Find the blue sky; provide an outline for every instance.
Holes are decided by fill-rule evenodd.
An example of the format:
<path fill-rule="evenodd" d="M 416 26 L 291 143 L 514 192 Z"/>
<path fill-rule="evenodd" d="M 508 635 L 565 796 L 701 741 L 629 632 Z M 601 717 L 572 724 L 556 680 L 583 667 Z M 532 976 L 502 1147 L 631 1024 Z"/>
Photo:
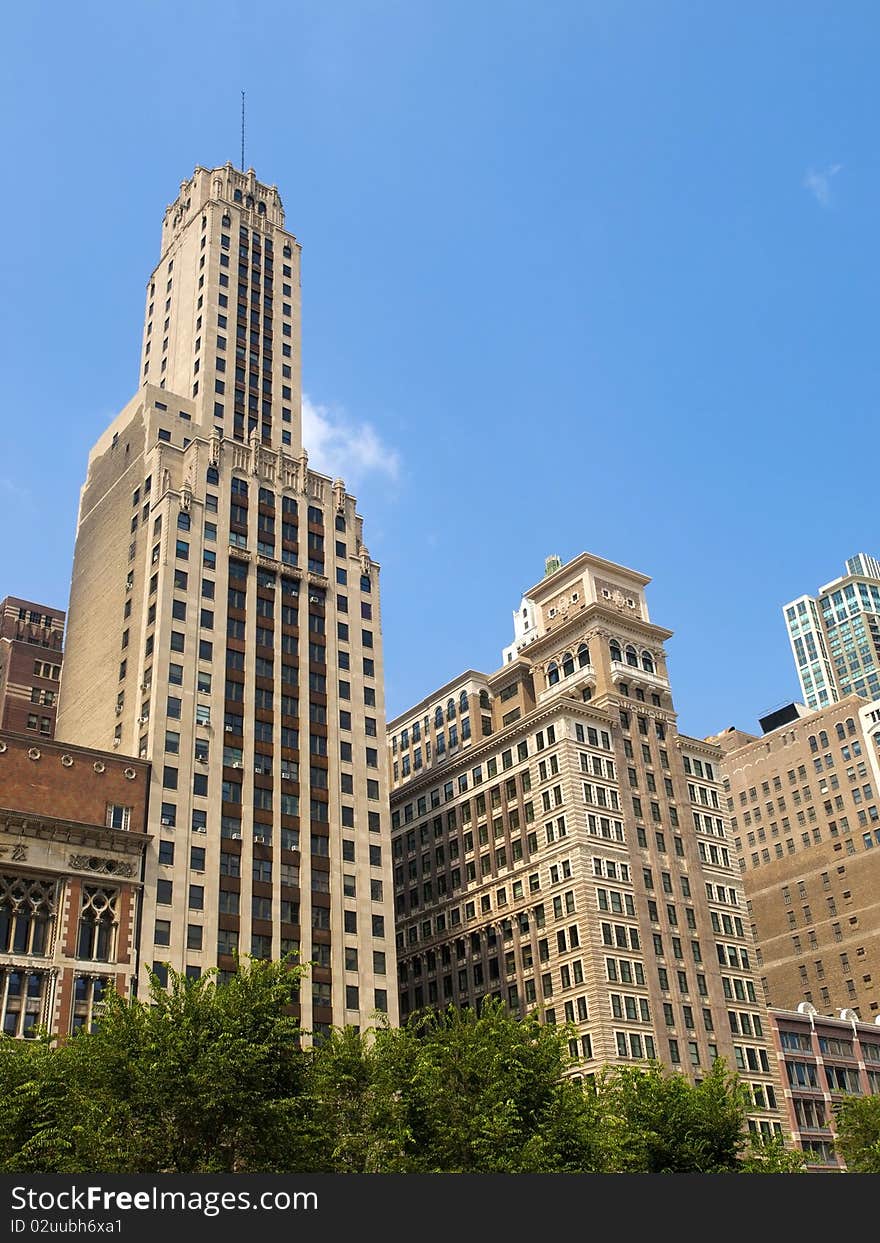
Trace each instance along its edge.
<path fill-rule="evenodd" d="M 194 166 L 240 161 L 240 89 L 247 91 L 247 163 L 283 193 L 288 225 L 303 244 L 303 367 L 313 466 L 342 474 L 359 499 L 369 551 L 382 565 L 387 714 L 394 715 L 465 668 L 496 669 L 521 592 L 541 577 L 545 557 L 591 551 L 649 573 L 651 617 L 676 632 L 667 649 L 681 729 L 699 736 L 733 724 L 754 729 L 757 715 L 798 693 L 779 605 L 835 577 L 856 550 L 880 555 L 874 487 L 863 473 L 876 451 L 879 150 L 877 135 L 880 12 L 874 4 L 649 2 L 417 0 L 310 3 L 57 3 L 12 6 L 5 15 L 3 234 L 0 346 L 6 385 L 0 418 L 0 592 L 66 605 L 78 494 L 91 443 L 137 387 L 144 284 L 158 257 L 162 213 Z"/>

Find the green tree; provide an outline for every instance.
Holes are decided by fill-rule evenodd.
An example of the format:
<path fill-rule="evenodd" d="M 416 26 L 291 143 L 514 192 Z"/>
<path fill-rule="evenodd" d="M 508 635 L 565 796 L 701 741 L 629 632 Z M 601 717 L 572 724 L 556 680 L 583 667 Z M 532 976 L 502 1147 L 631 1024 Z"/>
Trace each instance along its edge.
<path fill-rule="evenodd" d="M 659 1063 L 610 1069 L 599 1079 L 597 1091 L 603 1118 L 604 1164 L 608 1172 L 673 1173 L 706 1173 L 735 1172 L 739 1155 L 746 1142 L 744 1105 L 737 1078 L 729 1073 L 720 1058 L 697 1086 L 690 1083 L 682 1074 L 669 1072 Z"/>
<path fill-rule="evenodd" d="M 5 1046 L 0 1063 L 2 1100 L 14 1100 L 13 1123 L 2 1122 L 4 1169 L 49 1172 L 162 1172 L 275 1171 L 291 1168 L 297 1158 L 297 1106 L 305 1076 L 305 1057 L 299 1046 L 299 1027 L 288 1011 L 303 968 L 244 960 L 228 982 L 218 983 L 212 973 L 194 981 L 170 971 L 167 991 L 153 978 L 148 1001 L 127 1001 L 110 993 L 95 1033 L 80 1033 L 55 1050 Z"/>
<path fill-rule="evenodd" d="M 594 1095 L 585 1093 L 580 1082 L 565 1076 L 570 1066 L 567 1030 L 541 1024 L 533 1014 L 520 1021 L 511 1017 L 499 1001 L 484 1001 L 481 1011 L 449 1009 L 413 1017 L 403 1029 L 382 1029 L 376 1034 L 374 1055 L 383 1080 L 402 1109 L 395 1119 L 402 1158 L 396 1168 L 412 1172 L 532 1172 L 591 1171 L 597 1168 L 599 1118 Z"/>
<path fill-rule="evenodd" d="M 880 1173 L 880 1096 L 847 1097 L 836 1108 L 837 1149 L 843 1157 L 850 1172 L 863 1173 Z"/>
<path fill-rule="evenodd" d="M 310 1051 L 301 1119 L 302 1136 L 301 1145 L 303 1169 L 312 1172 L 358 1173 L 393 1172 L 404 1169 L 405 1111 L 377 1048 L 373 1032 L 362 1033 L 349 1027 L 335 1030 Z"/>
<path fill-rule="evenodd" d="M 762 1174 L 804 1173 L 806 1170 L 804 1153 L 799 1149 L 786 1147 L 780 1136 L 774 1136 L 769 1140 L 750 1132 L 746 1148 L 739 1161 L 739 1173 Z"/>

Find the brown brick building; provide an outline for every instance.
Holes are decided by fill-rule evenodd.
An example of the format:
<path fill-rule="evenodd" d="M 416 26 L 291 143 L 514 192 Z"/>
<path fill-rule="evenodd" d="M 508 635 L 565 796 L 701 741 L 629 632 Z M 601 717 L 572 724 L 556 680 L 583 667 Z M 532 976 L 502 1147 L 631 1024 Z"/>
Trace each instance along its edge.
<path fill-rule="evenodd" d="M 9 596 L 0 603 L 0 729 L 25 732 L 49 738 L 54 736 L 65 621 L 65 613 L 59 609 Z"/>
<path fill-rule="evenodd" d="M 795 1011 L 770 1009 L 771 1032 L 781 1067 L 785 1101 L 788 1107 L 791 1130 L 796 1143 L 805 1153 L 808 1168 L 814 1172 L 842 1170 L 846 1166 L 835 1149 L 834 1107 L 849 1096 L 880 1095 L 880 1018 L 872 1024 L 859 1022 L 853 1009 L 843 1008 L 834 1017 L 821 1014 L 809 1002 L 801 1002 Z"/>
<path fill-rule="evenodd" d="M 850 694 L 821 710 L 810 712 L 797 704 L 762 719 L 762 738 L 729 731 L 714 738 L 726 753 L 723 762 L 724 786 L 732 833 L 759 955 L 760 974 L 769 1005 L 794 1010 L 803 1001 L 825 1012 L 844 1006 L 866 1021 L 880 1012 L 880 767 L 877 748 L 880 737 L 880 704 Z"/>
<path fill-rule="evenodd" d="M 98 1002 L 109 987 L 129 996 L 136 973 L 136 931 L 142 881 L 149 765 L 142 761 L 18 733 L 0 732 L 0 1031 L 15 1037 L 33 1036 L 41 1027 L 63 1036 L 91 1023 Z"/>

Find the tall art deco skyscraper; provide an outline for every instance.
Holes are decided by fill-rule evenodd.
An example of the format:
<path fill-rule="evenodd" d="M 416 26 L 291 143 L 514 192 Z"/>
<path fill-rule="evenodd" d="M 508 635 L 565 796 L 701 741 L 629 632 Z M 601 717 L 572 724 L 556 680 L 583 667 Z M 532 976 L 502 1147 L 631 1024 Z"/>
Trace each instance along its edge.
<path fill-rule="evenodd" d="M 212 965 L 231 971 L 234 951 L 274 958 L 294 949 L 314 965 L 301 997 L 302 1025 L 319 1032 L 332 1023 L 368 1025 L 376 1008 L 397 1015 L 386 776 L 380 753 L 384 719 L 378 568 L 363 543 L 362 520 L 343 483 L 311 471 L 301 437 L 300 245 L 286 229 L 279 191 L 228 165 L 196 169 L 164 216 L 160 260 L 148 282 L 139 390 L 93 447 L 81 496 L 57 737 L 148 758 L 152 762 L 146 870 L 140 933 L 142 990 L 148 968 L 165 963 L 195 976 Z"/>

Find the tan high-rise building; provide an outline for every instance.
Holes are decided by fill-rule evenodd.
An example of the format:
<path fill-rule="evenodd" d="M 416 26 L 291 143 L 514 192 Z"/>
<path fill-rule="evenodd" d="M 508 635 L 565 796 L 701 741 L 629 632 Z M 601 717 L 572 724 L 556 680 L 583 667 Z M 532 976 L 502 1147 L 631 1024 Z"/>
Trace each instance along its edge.
<path fill-rule="evenodd" d="M 475 1005 L 487 994 L 501 998 L 513 1011 L 539 1009 L 547 1022 L 572 1022 L 578 1031 L 570 1046 L 587 1074 L 606 1064 L 654 1057 L 696 1079 L 721 1055 L 742 1074 L 754 1094 L 751 1124 L 767 1133 L 781 1130 L 779 1063 L 772 1049 L 765 1003 L 756 984 L 754 947 L 726 817 L 718 768 L 720 748 L 679 734 L 663 648 L 671 632 L 651 622 L 645 593 L 648 577 L 586 553 L 565 564 L 550 558 L 545 578 L 528 591 L 514 617 L 516 634 L 500 668 L 489 676 L 469 669 L 388 724 L 397 938 L 402 1016 L 426 1006 Z"/>
<path fill-rule="evenodd" d="M 803 1001 L 825 1013 L 845 1009 L 868 1021 L 880 1010 L 880 704 L 850 694 L 820 710 L 809 712 L 801 705 L 792 705 L 762 720 L 762 738 L 729 731 L 715 737 L 724 750 L 723 772 L 734 847 L 738 856 L 766 994 L 772 1006 L 794 1011 Z"/>
<path fill-rule="evenodd" d="M 141 943 L 142 970 L 164 962 L 194 975 L 212 966 L 232 970 L 235 951 L 276 958 L 291 950 L 315 964 L 301 998 L 302 1025 L 319 1031 L 339 1022 L 366 1026 L 377 1007 L 396 1019 L 387 784 L 379 752 L 384 731 L 379 567 L 369 556 L 356 503 L 343 484 L 311 471 L 301 442 L 299 244 L 287 230 L 278 190 L 228 166 L 196 170 L 165 214 L 160 262 L 148 282 L 141 388 L 93 447 L 81 498 L 57 736 L 145 757 L 153 766 Z"/>

